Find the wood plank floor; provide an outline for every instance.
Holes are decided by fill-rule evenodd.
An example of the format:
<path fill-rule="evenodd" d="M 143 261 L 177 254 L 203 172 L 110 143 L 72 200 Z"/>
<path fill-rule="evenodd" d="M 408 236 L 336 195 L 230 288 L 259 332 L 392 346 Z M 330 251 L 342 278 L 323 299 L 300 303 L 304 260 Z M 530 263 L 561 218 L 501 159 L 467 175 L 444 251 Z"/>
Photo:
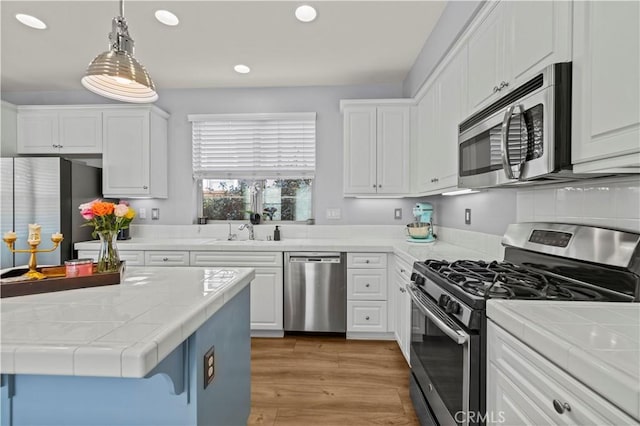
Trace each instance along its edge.
<path fill-rule="evenodd" d="M 326 425 L 330 426 L 355 425 L 419 425 L 409 396 L 408 383 L 409 369 L 396 343 L 392 341 L 361 341 L 330 337 L 288 336 L 282 339 L 252 339 L 252 407 L 248 425 Z"/>

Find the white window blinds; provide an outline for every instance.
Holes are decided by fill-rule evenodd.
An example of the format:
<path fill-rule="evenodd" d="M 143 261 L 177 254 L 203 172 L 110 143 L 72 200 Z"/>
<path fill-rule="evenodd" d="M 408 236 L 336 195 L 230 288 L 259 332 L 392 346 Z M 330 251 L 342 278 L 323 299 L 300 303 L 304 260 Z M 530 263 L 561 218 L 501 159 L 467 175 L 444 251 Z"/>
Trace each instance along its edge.
<path fill-rule="evenodd" d="M 188 119 L 192 122 L 192 138 L 193 174 L 196 179 L 209 178 L 304 178 L 313 177 L 315 170 L 315 113 L 291 113 L 289 114 L 231 114 L 189 115 Z"/>

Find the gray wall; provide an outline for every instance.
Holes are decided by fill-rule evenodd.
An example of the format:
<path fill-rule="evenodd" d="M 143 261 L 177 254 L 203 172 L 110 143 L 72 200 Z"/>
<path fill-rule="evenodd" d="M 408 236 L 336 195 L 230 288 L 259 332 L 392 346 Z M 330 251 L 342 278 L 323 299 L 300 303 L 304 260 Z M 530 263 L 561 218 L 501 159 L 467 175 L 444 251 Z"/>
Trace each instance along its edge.
<path fill-rule="evenodd" d="M 403 93 L 405 97 L 414 97 L 422 85 L 449 49 L 458 38 L 471 20 L 475 16 L 483 2 L 479 0 L 472 1 L 449 1 L 434 29 L 426 41 L 412 68 L 405 79 L 403 85 Z"/>
<path fill-rule="evenodd" d="M 516 222 L 517 213 L 516 208 L 516 189 L 509 189 L 505 188 L 488 190 L 477 193 L 454 196 L 435 196 L 427 197 L 423 200 L 431 203 L 434 207 L 434 224 L 446 227 L 499 235 L 503 235 L 508 224 Z M 471 224 L 466 226 L 464 218 L 465 209 L 471 209 Z"/>
<path fill-rule="evenodd" d="M 273 88 L 165 90 L 159 93 L 160 98 L 156 105 L 170 113 L 169 128 L 169 198 L 165 200 L 133 200 L 132 205 L 137 208 L 145 207 L 150 218 L 150 207 L 160 207 L 160 221 L 136 219 L 136 223 L 183 224 L 193 223 L 197 211 L 195 186 L 191 176 L 191 127 L 186 114 L 199 113 L 304 112 L 317 112 L 317 165 L 314 206 L 317 224 L 397 224 L 409 221 L 414 200 L 408 199 L 364 199 L 342 198 L 342 116 L 339 110 L 339 99 L 376 98 L 397 98 L 402 96 L 401 83 L 380 85 Z M 19 105 L 32 104 L 66 104 L 105 103 L 104 99 L 86 91 L 66 92 L 2 92 L 3 100 Z M 326 220 L 327 208 L 341 208 L 341 220 Z M 402 208 L 404 220 L 394 220 L 393 208 Z"/>

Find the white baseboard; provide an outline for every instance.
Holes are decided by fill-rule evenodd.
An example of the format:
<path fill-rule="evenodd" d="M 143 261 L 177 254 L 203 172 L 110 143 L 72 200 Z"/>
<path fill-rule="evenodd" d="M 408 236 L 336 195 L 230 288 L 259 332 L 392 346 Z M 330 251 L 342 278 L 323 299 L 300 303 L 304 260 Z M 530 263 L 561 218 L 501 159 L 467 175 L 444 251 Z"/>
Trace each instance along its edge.
<path fill-rule="evenodd" d="M 251 337 L 277 338 L 281 338 L 284 337 L 284 330 L 251 330 Z"/>
<path fill-rule="evenodd" d="M 381 332 L 346 332 L 346 338 L 352 340 L 395 340 L 395 336 L 393 332 L 379 333 Z"/>

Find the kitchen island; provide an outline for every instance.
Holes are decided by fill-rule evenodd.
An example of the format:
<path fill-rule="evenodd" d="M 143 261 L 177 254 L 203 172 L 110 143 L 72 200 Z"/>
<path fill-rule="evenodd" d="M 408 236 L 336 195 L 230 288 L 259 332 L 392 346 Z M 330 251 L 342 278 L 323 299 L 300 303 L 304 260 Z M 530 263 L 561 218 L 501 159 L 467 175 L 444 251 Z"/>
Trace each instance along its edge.
<path fill-rule="evenodd" d="M 0 304 L 2 325 L 0 370 L 1 374 L 1 425 L 38 424 L 57 425 L 124 424 L 183 425 L 246 424 L 250 410 L 250 374 L 249 285 L 255 275 L 251 268 L 183 268 L 129 267 L 120 285 L 106 286 L 2 299 Z"/>

